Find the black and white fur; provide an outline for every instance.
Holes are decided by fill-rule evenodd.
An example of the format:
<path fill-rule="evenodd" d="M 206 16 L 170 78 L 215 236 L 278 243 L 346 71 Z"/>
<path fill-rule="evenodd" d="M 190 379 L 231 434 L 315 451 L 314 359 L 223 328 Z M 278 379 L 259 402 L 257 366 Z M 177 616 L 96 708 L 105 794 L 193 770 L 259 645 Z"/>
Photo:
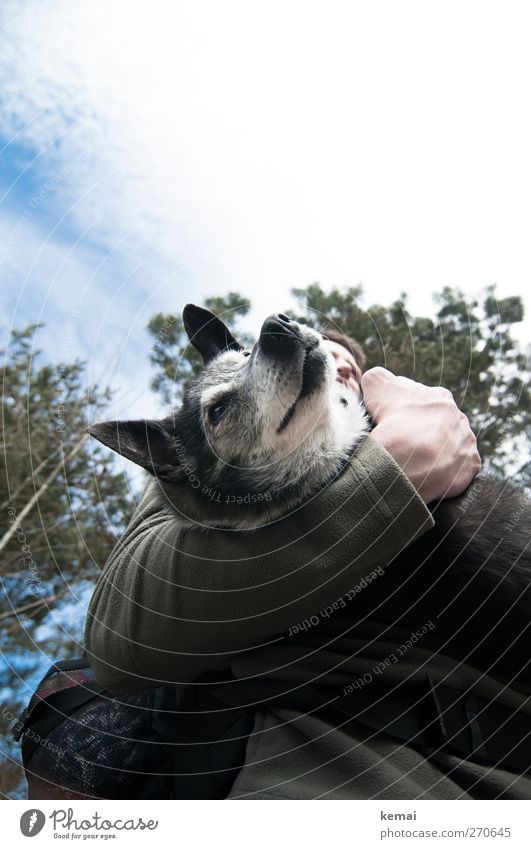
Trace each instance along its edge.
<path fill-rule="evenodd" d="M 88 431 L 102 442 L 158 477 L 161 498 L 178 511 L 180 524 L 248 531 L 276 519 L 299 506 L 341 472 L 370 426 L 361 401 L 336 381 L 335 364 L 319 333 L 280 314 L 266 318 L 258 341 L 251 350 L 243 350 L 220 319 L 198 306 L 187 305 L 183 311 L 184 326 L 192 343 L 204 357 L 204 370 L 185 392 L 182 405 L 163 420 L 118 421 L 95 424 Z M 461 496 L 432 505 L 436 526 L 403 551 L 386 570 L 385 576 L 367 587 L 352 607 L 358 621 L 366 617 L 390 625 L 416 626 L 433 619 L 445 653 L 504 678 L 530 682 L 530 558 L 528 546 L 531 523 L 531 504 L 525 493 L 504 480 L 481 474 Z"/>
<path fill-rule="evenodd" d="M 204 357 L 206 367 L 186 391 L 181 407 L 161 421 L 108 422 L 91 426 L 90 433 L 107 445 L 157 476 L 166 496 L 179 511 L 182 521 L 205 527 L 253 528 L 278 517 L 319 489 L 340 470 L 369 426 L 362 404 L 337 382 L 334 360 L 322 344 L 322 335 L 283 316 L 272 316 L 264 322 L 260 338 L 251 351 L 242 349 L 219 319 L 206 310 L 188 304 L 183 313 L 185 327 L 193 344 Z"/>

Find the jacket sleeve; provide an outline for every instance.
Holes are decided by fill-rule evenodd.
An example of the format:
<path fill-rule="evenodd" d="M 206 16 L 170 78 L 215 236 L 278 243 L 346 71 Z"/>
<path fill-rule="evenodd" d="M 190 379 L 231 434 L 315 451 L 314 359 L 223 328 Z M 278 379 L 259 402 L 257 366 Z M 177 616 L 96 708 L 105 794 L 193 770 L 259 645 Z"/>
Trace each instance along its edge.
<path fill-rule="evenodd" d="M 157 497 L 157 480 L 150 481 L 124 534 L 115 546 L 98 580 L 89 605 L 85 629 L 85 647 L 97 681 L 116 694 L 167 683 L 188 683 L 206 671 L 228 666 L 232 656 L 260 647 L 335 600 L 378 565 L 385 565 L 404 547 L 433 525 L 433 519 L 421 498 L 389 454 L 369 435 L 362 443 L 343 474 L 291 515 L 253 531 L 200 530 L 180 526 L 177 514 Z"/>

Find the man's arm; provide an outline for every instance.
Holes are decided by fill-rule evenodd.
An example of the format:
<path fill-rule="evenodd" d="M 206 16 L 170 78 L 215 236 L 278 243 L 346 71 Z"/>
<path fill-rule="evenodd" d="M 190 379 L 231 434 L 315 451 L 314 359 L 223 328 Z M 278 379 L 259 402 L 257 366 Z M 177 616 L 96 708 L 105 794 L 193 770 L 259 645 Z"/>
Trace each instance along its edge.
<path fill-rule="evenodd" d="M 443 387 L 429 387 L 402 376 L 396 376 L 386 369 L 379 367 L 366 371 L 361 381 L 365 404 L 375 424 L 372 435 L 393 457 L 426 503 L 460 495 L 481 469 L 481 459 L 477 449 L 477 442 L 466 415 L 457 407 L 451 393 Z"/>
<path fill-rule="evenodd" d="M 365 438 L 343 475 L 296 511 L 266 527 L 252 531 L 206 531 L 179 527 L 178 518 L 169 508 L 161 508 L 155 495 L 156 480 L 149 483 L 127 530 L 111 554 L 98 581 L 89 606 L 85 632 L 85 645 L 97 680 L 115 693 L 167 683 L 190 682 L 206 671 L 227 666 L 232 656 L 262 646 L 342 595 L 378 565 L 386 564 L 405 546 L 434 523 L 422 499 L 389 454 L 371 437 Z"/>

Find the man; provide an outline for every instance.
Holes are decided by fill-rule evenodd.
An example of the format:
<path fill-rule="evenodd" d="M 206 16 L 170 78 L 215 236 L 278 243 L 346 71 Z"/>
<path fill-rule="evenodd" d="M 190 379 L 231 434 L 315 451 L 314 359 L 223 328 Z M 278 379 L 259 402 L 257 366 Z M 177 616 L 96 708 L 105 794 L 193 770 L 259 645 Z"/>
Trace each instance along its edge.
<path fill-rule="evenodd" d="M 336 330 L 327 328 L 325 345 L 335 359 L 338 381 L 356 394 L 360 394 L 363 383 L 365 403 L 377 423 L 371 434 L 393 457 L 427 503 L 443 497 L 452 497 L 461 493 L 481 469 L 481 461 L 477 448 L 477 443 L 466 416 L 458 410 L 449 391 L 442 388 L 427 388 L 405 377 L 396 377 L 384 368 L 373 368 L 364 376 L 365 355 L 359 343 L 351 337 Z M 415 429 L 417 417 L 421 427 L 431 426 L 430 441 L 432 449 L 442 448 L 439 457 L 427 465 L 421 461 L 418 444 L 412 452 L 406 436 L 407 432 Z M 431 420 L 426 407 L 432 408 L 434 415 Z M 449 463 L 446 470 L 438 467 L 445 462 Z"/>
<path fill-rule="evenodd" d="M 177 517 L 159 508 L 149 483 L 125 534 L 114 549 L 97 584 L 87 615 L 85 643 L 97 680 L 116 693 L 173 682 L 181 696 L 190 690 L 190 682 L 213 670 L 226 670 L 226 677 L 271 679 L 289 688 L 325 679 L 343 689 L 368 673 L 408 636 L 399 629 L 386 629 L 385 636 L 376 622 L 354 624 L 358 589 L 381 574 L 381 567 L 434 523 L 426 503 L 462 492 L 481 468 L 475 438 L 447 389 L 426 387 L 378 368 L 361 375 L 363 360 L 351 342 L 330 332 L 329 350 L 336 359 L 338 379 L 353 392 L 361 390 L 375 426 L 340 477 L 291 517 L 251 532 L 205 531 L 180 528 Z M 501 770 L 460 763 L 444 752 L 428 760 L 423 753 L 380 732 L 371 736 L 355 722 L 338 723 L 326 716 L 277 707 L 258 701 L 253 728 L 246 745 L 245 764 L 230 790 L 230 798 L 474 798 L 476 783 L 486 793 L 505 792 L 507 798 L 521 798 Z M 432 678 L 453 687 L 479 686 L 483 694 L 496 692 L 496 683 L 465 664 L 454 664 L 426 634 L 420 647 L 411 647 L 405 664 L 389 665 L 386 674 L 391 685 L 417 679 L 429 658 Z"/>
<path fill-rule="evenodd" d="M 324 343 L 334 358 L 337 372 L 337 380 L 358 395 L 361 390 L 361 379 L 366 359 L 362 348 L 353 338 L 335 329 L 327 328 L 325 333 L 326 339 Z"/>

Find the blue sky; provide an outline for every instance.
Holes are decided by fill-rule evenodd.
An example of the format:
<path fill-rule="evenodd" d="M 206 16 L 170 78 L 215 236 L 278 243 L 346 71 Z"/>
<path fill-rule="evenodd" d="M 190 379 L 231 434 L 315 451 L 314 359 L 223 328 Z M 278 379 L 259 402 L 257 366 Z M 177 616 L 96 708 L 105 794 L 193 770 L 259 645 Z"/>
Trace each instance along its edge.
<path fill-rule="evenodd" d="M 439 9 L 417 2 L 366 4 L 353 2 L 186 3 L 93 0 L 89 5 L 56 0 L 5 0 L 0 11 L 0 195 L 0 254 L 2 329 L 36 320 L 47 322 L 37 341 L 49 357 L 66 353 L 88 360 L 90 379 L 101 378 L 118 389 L 113 412 L 120 416 L 152 414 L 158 406 L 149 389 L 147 320 L 155 311 L 179 311 L 185 302 L 234 289 L 248 295 L 255 307 L 247 328 L 255 332 L 266 313 L 290 308 L 289 288 L 318 280 L 329 286 L 364 285 L 367 304 L 390 301 L 406 290 L 413 310 L 431 310 L 431 293 L 448 284 L 472 293 L 495 282 L 501 295 L 530 291 L 531 173 L 531 130 L 526 108 L 531 71 L 526 10 L 513 5 L 500 16 L 493 5 L 449 3 Z M 517 330 L 522 342 L 529 339 L 529 322 Z"/>
<path fill-rule="evenodd" d="M 151 292 L 157 285 L 158 262 L 147 264 L 138 259 L 131 265 L 128 238 L 123 238 L 118 248 L 108 244 L 75 216 L 73 200 L 75 166 L 90 161 L 91 151 L 82 150 L 69 160 L 60 147 L 48 155 L 37 147 L 24 141 L 22 132 L 20 141 L 0 136 L 0 192 L 5 196 L 1 206 L 0 225 L 3 238 L 1 251 L 3 324 L 6 330 L 11 322 L 18 327 L 28 321 L 43 321 L 45 326 L 38 334 L 36 345 L 52 360 L 80 357 L 89 361 L 90 376 L 112 382 L 119 391 L 117 401 L 124 416 L 136 403 L 139 415 L 143 404 L 154 404 L 146 388 L 149 378 L 146 361 L 149 341 L 144 331 Z M 154 300 L 151 311 L 161 308 L 162 304 Z"/>

